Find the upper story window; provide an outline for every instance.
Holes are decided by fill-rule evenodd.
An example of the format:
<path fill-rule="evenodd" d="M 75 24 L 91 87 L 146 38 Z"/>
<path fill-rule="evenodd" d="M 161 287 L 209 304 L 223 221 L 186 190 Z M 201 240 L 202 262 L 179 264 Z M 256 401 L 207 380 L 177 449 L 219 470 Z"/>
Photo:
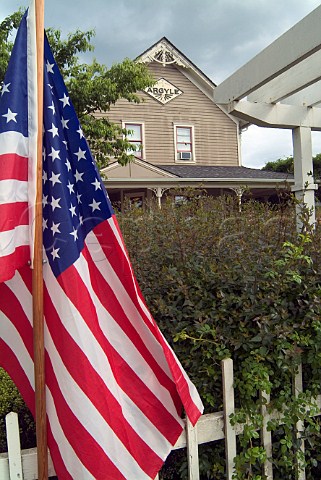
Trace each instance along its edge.
<path fill-rule="evenodd" d="M 194 132 L 192 126 L 175 126 L 175 141 L 176 157 L 176 161 L 191 162 L 195 162 L 194 145 Z"/>
<path fill-rule="evenodd" d="M 127 136 L 127 140 L 134 146 L 136 147 L 136 151 L 128 151 L 129 154 L 132 154 L 139 158 L 143 158 L 143 124 L 141 123 L 130 123 L 124 122 L 123 126 L 128 132 Z"/>

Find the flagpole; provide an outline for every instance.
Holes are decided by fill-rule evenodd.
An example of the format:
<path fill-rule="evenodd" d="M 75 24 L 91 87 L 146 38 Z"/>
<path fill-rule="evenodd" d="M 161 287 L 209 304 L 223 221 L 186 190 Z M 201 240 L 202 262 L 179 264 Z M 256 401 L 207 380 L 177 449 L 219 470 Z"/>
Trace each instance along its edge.
<path fill-rule="evenodd" d="M 34 258 L 33 267 L 33 327 L 34 349 L 35 396 L 36 424 L 37 448 L 38 476 L 38 480 L 48 480 L 48 474 L 47 431 L 46 424 L 45 383 L 45 366 L 44 333 L 43 292 L 43 257 L 42 234 L 42 137 L 43 115 L 43 79 L 44 57 L 44 0 L 35 0 L 36 26 L 37 62 L 37 95 L 38 113 L 37 156 L 36 179 L 37 190 L 35 208 Z"/>

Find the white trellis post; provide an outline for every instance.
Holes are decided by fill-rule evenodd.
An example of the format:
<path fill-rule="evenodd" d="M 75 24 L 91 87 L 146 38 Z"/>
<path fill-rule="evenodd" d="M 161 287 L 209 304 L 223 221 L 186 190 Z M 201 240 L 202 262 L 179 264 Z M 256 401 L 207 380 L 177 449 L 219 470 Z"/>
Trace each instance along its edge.
<path fill-rule="evenodd" d="M 301 213 L 303 204 L 308 209 L 310 214 L 309 221 L 311 225 L 315 225 L 315 211 L 314 192 L 318 187 L 314 182 L 312 156 L 312 151 L 311 128 L 305 127 L 298 127 L 292 130 L 293 134 L 293 147 L 294 167 L 295 185 L 291 189 L 295 194 L 296 198 L 299 203 L 296 207 L 297 221 L 297 228 L 299 232 L 302 228 L 302 222 Z"/>

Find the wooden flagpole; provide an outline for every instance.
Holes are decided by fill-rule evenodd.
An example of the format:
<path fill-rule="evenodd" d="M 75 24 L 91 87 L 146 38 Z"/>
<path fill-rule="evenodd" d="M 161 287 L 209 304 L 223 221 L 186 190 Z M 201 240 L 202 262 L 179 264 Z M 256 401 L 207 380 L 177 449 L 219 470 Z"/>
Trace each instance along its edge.
<path fill-rule="evenodd" d="M 36 186 L 35 225 L 34 248 L 33 277 L 33 330 L 34 352 L 35 394 L 36 425 L 37 445 L 38 480 L 48 480 L 48 463 L 47 440 L 46 415 L 45 390 L 45 362 L 44 339 L 43 284 L 43 255 L 42 232 L 42 137 L 43 115 L 43 79 L 44 57 L 44 0 L 35 0 L 36 26 L 37 62 L 37 75 L 38 123 L 37 146 Z"/>

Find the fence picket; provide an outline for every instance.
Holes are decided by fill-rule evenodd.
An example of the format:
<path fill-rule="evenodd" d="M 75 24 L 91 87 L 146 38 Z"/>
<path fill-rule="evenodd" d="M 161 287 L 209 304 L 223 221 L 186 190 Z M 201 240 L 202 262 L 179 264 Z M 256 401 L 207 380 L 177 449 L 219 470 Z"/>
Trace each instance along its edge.
<path fill-rule="evenodd" d="M 301 392 L 303 392 L 302 366 L 301 362 L 298 367 L 298 371 L 294 378 L 294 394 L 296 398 L 298 397 Z M 304 456 L 305 454 L 305 448 L 304 441 L 302 437 L 302 432 L 304 429 L 304 424 L 300 419 L 296 424 L 296 437 L 301 440 L 301 445 L 300 449 Z M 306 478 L 305 472 L 305 468 L 300 468 L 299 462 L 297 462 L 297 480 L 305 480 Z"/>
<path fill-rule="evenodd" d="M 6 426 L 7 436 L 8 454 L 9 464 L 10 480 L 20 480 L 23 478 L 22 473 L 22 466 L 21 451 L 19 430 L 18 419 L 18 415 L 14 412 L 10 412 L 6 417 Z"/>
<path fill-rule="evenodd" d="M 264 463 L 263 468 L 263 473 L 266 477 L 266 480 L 273 480 L 273 468 L 271 460 L 272 456 L 272 436 L 271 432 L 267 430 L 267 424 L 269 420 L 269 415 L 267 411 L 267 405 L 270 401 L 270 395 L 265 392 L 260 393 L 262 401 L 261 412 L 263 419 L 263 423 L 261 431 L 261 441 L 266 451 L 267 459 Z"/>
<path fill-rule="evenodd" d="M 198 450 L 197 427 L 192 425 L 188 418 L 186 421 L 187 443 L 187 450 L 188 466 L 189 480 L 199 480 L 199 463 Z"/>
<path fill-rule="evenodd" d="M 223 398 L 224 420 L 225 441 L 226 459 L 226 471 L 228 480 L 232 480 L 234 469 L 234 459 L 237 453 L 236 450 L 236 433 L 230 422 L 230 415 L 235 413 L 234 393 L 233 364 L 232 359 L 224 359 L 222 362 L 223 384 Z"/>

